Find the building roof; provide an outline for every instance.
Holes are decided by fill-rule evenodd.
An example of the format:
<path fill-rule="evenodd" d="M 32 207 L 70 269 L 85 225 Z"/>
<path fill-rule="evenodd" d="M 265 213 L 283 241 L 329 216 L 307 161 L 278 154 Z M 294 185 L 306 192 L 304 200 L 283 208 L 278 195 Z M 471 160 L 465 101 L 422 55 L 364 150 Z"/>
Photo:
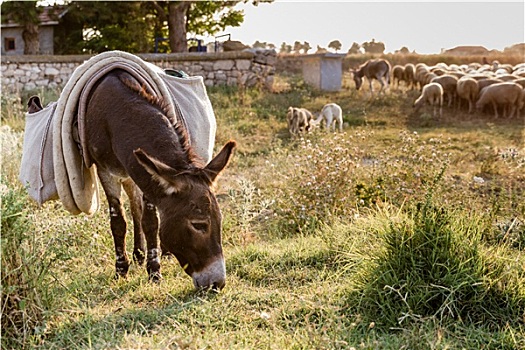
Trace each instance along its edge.
<path fill-rule="evenodd" d="M 485 54 L 489 52 L 485 47 L 481 46 L 458 46 L 451 49 L 444 50 L 444 53 L 451 54 L 456 54 L 460 53 L 465 54 Z"/>
<path fill-rule="evenodd" d="M 55 25 L 60 24 L 58 20 L 64 16 L 68 11 L 65 6 L 46 6 L 42 8 L 42 12 L 38 15 L 39 21 L 39 25 L 42 26 L 51 25 Z M 13 20 L 8 18 L 6 22 L 1 22 L 1 27 L 21 27 L 21 25 Z"/>

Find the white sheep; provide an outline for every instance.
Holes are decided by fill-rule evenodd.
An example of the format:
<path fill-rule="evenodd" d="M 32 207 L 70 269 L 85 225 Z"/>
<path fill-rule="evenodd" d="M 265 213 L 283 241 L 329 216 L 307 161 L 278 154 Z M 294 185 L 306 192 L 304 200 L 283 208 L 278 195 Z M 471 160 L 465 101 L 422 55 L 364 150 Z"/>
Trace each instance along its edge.
<path fill-rule="evenodd" d="M 397 87 L 399 90 L 400 86 L 400 82 L 404 80 L 404 66 L 398 65 L 394 65 L 392 68 L 392 85 L 396 85 L 397 82 Z"/>
<path fill-rule="evenodd" d="M 493 84 L 484 88 L 480 91 L 479 98 L 476 104 L 476 109 L 480 111 L 488 104 L 492 104 L 495 114 L 495 118 L 499 118 L 498 111 L 498 107 L 503 107 L 503 111 L 504 117 L 507 113 L 507 110 L 511 110 L 507 117 L 512 117 L 514 113 L 520 110 L 522 106 L 522 89 L 521 85 L 511 82 L 503 82 L 499 83 Z"/>
<path fill-rule="evenodd" d="M 457 94 L 460 100 L 458 102 L 461 102 L 461 99 L 467 100 L 469 105 L 468 114 L 473 113 L 474 105 L 477 100 L 479 92 L 478 82 L 474 79 L 466 76 L 459 79 L 457 83 Z"/>
<path fill-rule="evenodd" d="M 443 87 L 438 83 L 430 83 L 423 86 L 422 93 L 414 103 L 413 107 L 414 107 L 416 112 L 418 112 L 422 106 L 427 103 L 433 107 L 433 112 L 434 118 L 436 115 L 436 110 L 439 105 L 439 113 L 442 117 L 443 95 Z"/>
<path fill-rule="evenodd" d="M 312 121 L 312 125 L 320 125 L 324 119 L 325 123 L 326 129 L 328 131 L 332 130 L 335 131 L 336 129 L 336 124 L 338 124 L 339 131 L 342 132 L 343 128 L 343 116 L 341 107 L 335 103 L 329 103 L 324 106 L 316 119 Z"/>
<path fill-rule="evenodd" d="M 404 80 L 409 88 L 412 89 L 416 84 L 415 74 L 416 70 L 415 65 L 411 63 L 407 63 L 404 67 Z"/>

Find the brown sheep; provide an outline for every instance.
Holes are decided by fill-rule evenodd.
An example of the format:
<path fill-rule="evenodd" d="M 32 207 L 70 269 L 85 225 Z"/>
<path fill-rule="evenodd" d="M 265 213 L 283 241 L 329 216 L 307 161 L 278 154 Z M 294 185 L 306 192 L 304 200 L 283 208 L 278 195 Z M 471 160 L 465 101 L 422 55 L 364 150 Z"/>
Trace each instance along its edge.
<path fill-rule="evenodd" d="M 469 114 L 473 112 L 475 103 L 477 100 L 479 92 L 478 82 L 474 79 L 466 76 L 459 79 L 457 83 L 457 88 L 456 92 L 459 99 L 458 102 L 458 106 L 460 105 L 461 99 L 468 100 L 469 108 L 468 112 Z"/>
<path fill-rule="evenodd" d="M 433 115 L 435 118 L 437 107 L 439 107 L 439 113 L 442 117 L 443 95 L 443 89 L 441 85 L 437 83 L 429 83 L 423 87 L 421 95 L 416 100 L 413 105 L 417 113 L 422 106 L 428 103 L 429 105 L 433 106 Z"/>
<path fill-rule="evenodd" d="M 502 82 L 504 81 L 494 78 L 486 78 L 488 79 L 484 79 L 478 80 L 478 84 L 479 90 L 480 91 L 484 88 L 493 84 Z"/>
<path fill-rule="evenodd" d="M 450 75 L 443 75 L 434 78 L 429 82 L 435 82 L 440 84 L 443 88 L 444 96 L 448 97 L 447 98 L 448 103 L 448 107 L 451 107 L 455 100 L 458 78 L 454 76 Z"/>
<path fill-rule="evenodd" d="M 313 117 L 311 112 L 304 108 L 289 107 L 287 113 L 287 119 L 289 132 L 293 136 L 297 135 L 301 133 L 303 134 L 307 132 L 311 129 L 311 124 Z"/>
<path fill-rule="evenodd" d="M 484 88 L 480 91 L 479 98 L 476 104 L 476 109 L 480 111 L 488 104 L 492 104 L 495 114 L 495 118 L 499 118 L 498 111 L 498 107 L 502 106 L 504 117 L 507 113 L 507 110 L 511 110 L 507 117 L 511 117 L 522 108 L 522 94 L 523 88 L 518 84 L 510 82 L 499 83 L 493 84 Z"/>

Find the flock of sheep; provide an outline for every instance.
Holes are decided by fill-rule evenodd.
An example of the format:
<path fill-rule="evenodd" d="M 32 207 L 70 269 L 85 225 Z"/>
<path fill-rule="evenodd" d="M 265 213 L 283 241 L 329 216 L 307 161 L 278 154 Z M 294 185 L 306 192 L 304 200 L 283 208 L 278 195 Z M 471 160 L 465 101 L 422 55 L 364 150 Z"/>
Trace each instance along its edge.
<path fill-rule="evenodd" d="M 497 119 L 501 111 L 504 117 L 518 117 L 525 109 L 525 63 L 515 65 L 503 64 L 495 61 L 491 64 L 474 63 L 461 65 L 440 63 L 433 66 L 429 66 L 423 63 L 400 65 L 392 66 L 386 59 L 373 59 L 367 61 L 357 69 L 351 71 L 357 91 L 361 88 L 364 77 L 368 80 L 371 93 L 374 94 L 372 81 L 377 80 L 381 86 L 380 94 L 389 88 L 391 81 L 393 88 L 400 88 L 402 83 L 409 89 L 417 89 L 421 91 L 420 96 L 414 101 L 413 105 L 417 113 L 424 105 L 432 106 L 434 118 L 438 113 L 443 116 L 443 106 L 446 101 L 448 107 L 456 111 L 463 108 L 472 113 L 476 110 L 480 112 L 486 108 L 492 111 Z M 340 107 L 334 103 L 326 104 L 316 118 L 306 108 L 289 107 L 287 114 L 288 130 L 293 135 L 308 132 L 324 123 L 327 130 L 336 130 L 336 123 L 342 131 L 342 112 Z"/>
<path fill-rule="evenodd" d="M 392 77 L 393 85 L 400 86 L 401 81 L 409 88 L 417 88 L 421 89 L 421 94 L 414 103 L 416 111 L 426 104 L 434 106 L 434 117 L 438 109 L 441 116 L 444 102 L 445 100 L 448 106 L 455 109 L 468 108 L 468 113 L 473 113 L 476 109 L 479 113 L 486 107 L 491 108 L 497 119 L 501 110 L 504 117 L 518 117 L 525 104 L 525 63 L 514 65 L 502 64 L 495 61 L 491 64 L 483 64 L 475 63 L 460 65 L 439 63 L 433 67 L 422 63 L 414 64 L 409 63 L 404 66 L 396 65 L 392 68 Z"/>

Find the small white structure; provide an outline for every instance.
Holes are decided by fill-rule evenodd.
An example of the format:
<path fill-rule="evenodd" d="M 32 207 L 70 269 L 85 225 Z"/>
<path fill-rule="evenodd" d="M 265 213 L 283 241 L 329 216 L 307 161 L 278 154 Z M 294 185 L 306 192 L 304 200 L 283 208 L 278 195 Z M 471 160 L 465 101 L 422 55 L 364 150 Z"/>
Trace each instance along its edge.
<path fill-rule="evenodd" d="M 345 54 L 327 53 L 319 53 L 317 54 L 311 54 L 302 56 L 303 63 L 302 67 L 303 73 L 303 78 L 305 82 L 314 87 L 324 91 L 339 91 L 342 86 L 342 78 L 343 72 L 342 65 L 343 59 L 346 55 Z"/>

